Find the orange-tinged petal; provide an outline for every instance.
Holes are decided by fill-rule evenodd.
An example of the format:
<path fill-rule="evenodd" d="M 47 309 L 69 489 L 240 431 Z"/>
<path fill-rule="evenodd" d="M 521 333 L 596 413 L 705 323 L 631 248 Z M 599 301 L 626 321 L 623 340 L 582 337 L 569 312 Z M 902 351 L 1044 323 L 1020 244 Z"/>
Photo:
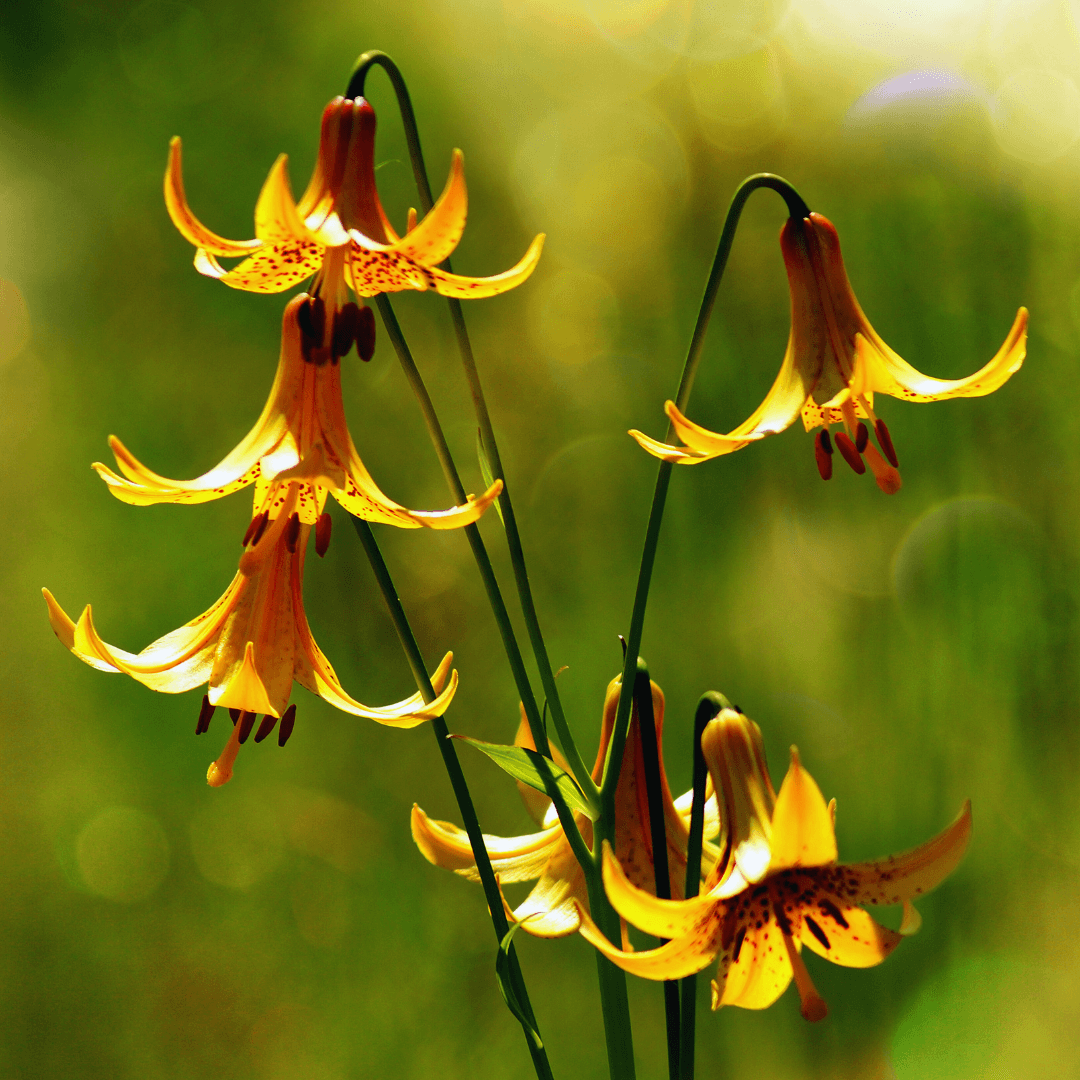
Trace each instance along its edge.
<path fill-rule="evenodd" d="M 299 216 L 289 181 L 287 167 L 288 162 L 287 155 L 281 153 L 276 160 L 261 190 L 255 209 L 255 229 L 257 238 L 268 245 L 298 241 L 307 241 L 311 239 L 308 229 Z"/>
<path fill-rule="evenodd" d="M 848 890 L 844 892 L 852 902 L 860 904 L 889 905 L 912 900 L 932 890 L 957 867 L 965 852 L 971 836 L 972 822 L 970 801 L 966 801 L 956 820 L 934 838 L 911 850 L 882 860 L 839 867 L 837 871 L 847 875 Z"/>
<path fill-rule="evenodd" d="M 998 389 L 1022 366 L 1026 353 L 1027 308 L 1021 307 L 1003 345 L 996 354 L 983 368 L 966 378 L 955 380 L 940 380 L 925 376 L 909 365 L 887 346 L 867 324 L 863 333 L 856 337 L 857 365 L 864 368 L 863 378 L 868 389 L 912 401 L 925 402 L 953 398 L 984 396 Z"/>
<path fill-rule="evenodd" d="M 42 592 L 48 608 L 50 623 L 58 639 L 71 651 L 90 666 L 102 671 L 117 673 L 120 669 L 95 653 L 86 653 L 79 650 L 75 644 L 76 625 L 63 610 L 46 587 Z M 89 609 L 89 604 L 82 615 L 87 616 Z"/>
<path fill-rule="evenodd" d="M 827 865 L 837 860 L 837 849 L 834 830 L 828 807 L 815 781 L 801 766 L 797 749 L 792 746 L 790 767 L 777 796 L 773 813 L 771 846 L 772 856 L 768 872 L 773 873 L 791 867 L 810 867 Z"/>
<path fill-rule="evenodd" d="M 465 228 L 467 213 L 467 196 L 463 166 L 463 156 L 460 150 L 454 150 L 447 183 L 441 195 L 424 219 L 408 229 L 406 236 L 391 246 L 391 250 L 428 266 L 438 265 L 451 254 L 459 242 Z"/>
<path fill-rule="evenodd" d="M 441 295 L 467 299 L 483 298 L 501 294 L 518 286 L 530 276 L 538 263 L 546 235 L 538 233 L 522 258 L 515 266 L 500 274 L 482 278 L 467 277 L 454 274 L 432 267 L 427 268 L 427 274 L 431 284 Z"/>
<path fill-rule="evenodd" d="M 635 439 L 640 446 L 653 456 L 661 460 L 684 464 L 692 464 L 702 461 L 710 460 L 714 455 L 703 452 L 693 451 L 683 447 L 674 446 L 653 438 L 636 429 L 629 429 L 628 434 Z M 747 446 L 747 441 L 742 444 Z M 733 447 L 737 449 L 742 447 Z"/>
<path fill-rule="evenodd" d="M 902 939 L 900 934 L 879 924 L 864 909 L 847 904 L 839 895 L 823 895 L 817 905 L 807 904 L 803 911 L 803 923 L 800 937 L 802 944 L 831 962 L 848 967 L 863 968 L 878 965 L 892 952 Z"/>
<path fill-rule="evenodd" d="M 587 907 L 587 889 L 584 876 L 564 836 L 560 836 L 559 842 L 553 846 L 552 854 L 537 884 L 522 903 L 512 913 L 514 920 L 523 923 L 523 928 L 533 936 L 549 938 L 561 937 L 576 932 L 581 924 L 579 912 Z"/>
<path fill-rule="evenodd" d="M 792 979 L 793 971 L 781 930 L 774 919 L 769 919 L 759 928 L 750 925 L 742 939 L 734 938 L 739 944 L 737 961 L 734 946 L 723 954 L 713 986 L 712 1006 L 714 1010 L 728 1004 L 749 1009 L 763 1009 L 772 1005 L 786 989 Z"/>
<path fill-rule="evenodd" d="M 181 139 L 175 136 L 170 143 L 169 160 L 165 176 L 164 191 L 167 210 L 178 231 L 193 245 L 215 255 L 227 257 L 247 256 L 262 245 L 258 239 L 246 241 L 232 241 L 219 236 L 201 224 L 191 211 L 187 203 L 183 186 L 181 160 Z"/>
<path fill-rule="evenodd" d="M 211 687 L 208 697 L 212 705 L 271 715 L 277 717 L 284 711 L 285 703 L 271 701 L 267 688 L 256 666 L 254 644 L 250 639 L 245 645 L 242 661 L 229 676 L 223 686 Z M 289 668 L 289 686 L 292 682 L 291 664 Z"/>
<path fill-rule="evenodd" d="M 293 287 L 318 271 L 322 266 L 324 248 L 310 240 L 283 240 L 263 248 L 232 269 L 223 273 L 214 272 L 207 275 L 217 277 L 226 284 L 239 290 L 263 293 L 278 293 Z M 198 267 L 203 274 L 208 272 Z"/>

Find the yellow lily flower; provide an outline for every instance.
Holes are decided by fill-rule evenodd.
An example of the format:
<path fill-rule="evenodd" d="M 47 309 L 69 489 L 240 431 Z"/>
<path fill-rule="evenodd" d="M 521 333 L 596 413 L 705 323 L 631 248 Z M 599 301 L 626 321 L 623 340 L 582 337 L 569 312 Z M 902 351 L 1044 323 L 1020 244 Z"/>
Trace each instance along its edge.
<path fill-rule="evenodd" d="M 1028 311 L 1021 307 L 1002 347 L 984 368 L 961 380 L 937 380 L 919 373 L 890 349 L 873 329 L 859 305 L 848 280 L 835 227 L 820 214 L 813 213 L 801 222 L 789 219 L 781 229 L 780 240 L 791 292 L 792 327 L 781 370 L 763 402 L 746 421 L 727 434 L 717 434 L 687 419 L 670 400 L 664 409 L 684 446 L 672 446 L 633 430 L 629 432 L 646 451 L 661 459 L 681 464 L 693 464 L 739 450 L 751 442 L 787 429 L 801 412 L 805 429 L 822 428 L 815 440 L 815 457 L 823 480 L 832 476 L 833 440 L 848 464 L 861 475 L 869 464 L 880 489 L 889 494 L 901 488 L 897 456 L 887 427 L 874 413 L 873 394 L 877 392 L 917 402 L 984 396 L 998 389 L 1020 368 L 1025 357 Z M 870 432 L 860 418 L 870 421 L 881 452 L 869 440 Z M 842 423 L 844 430 L 830 438 L 830 426 Z"/>
<path fill-rule="evenodd" d="M 127 674 L 154 690 L 176 694 L 209 682 L 195 733 L 205 732 L 216 705 L 234 710 L 234 730 L 222 755 L 208 770 L 208 782 L 215 787 L 229 780 L 236 754 L 251 732 L 257 712 L 266 716 L 254 738 L 257 743 L 270 734 L 280 717 L 279 744 L 283 746 L 292 731 L 296 705 L 287 706 L 294 680 L 342 710 L 389 726 L 412 727 L 444 713 L 457 690 L 457 671 L 449 671 L 453 655 L 448 652 L 431 679 L 439 697 L 426 705 L 419 694 L 383 708 L 366 706 L 348 695 L 311 634 L 303 606 L 302 583 L 305 552 L 311 527 L 301 523 L 294 509 L 299 505 L 301 483 L 284 484 L 280 504 L 260 530 L 247 538 L 238 572 L 223 596 L 207 611 L 135 654 L 110 646 L 97 634 L 89 604 L 75 623 L 47 590 L 43 590 L 53 630 L 64 645 L 87 664 L 100 670 Z"/>
<path fill-rule="evenodd" d="M 485 835 L 484 841 L 500 884 L 539 880 L 522 904 L 508 914 L 529 934 L 548 938 L 566 936 L 580 929 L 581 910 L 588 911 L 587 884 L 549 798 L 519 783 L 529 814 L 543 827 L 541 832 L 510 838 Z M 632 716 L 616 792 L 616 855 L 623 874 L 644 892 L 656 892 L 639 721 L 635 705 Z M 414 803 L 411 822 L 413 838 L 423 855 L 434 865 L 453 870 L 470 881 L 480 881 L 467 833 L 450 823 L 431 819 Z M 667 837 L 671 896 L 683 895 L 691 793 L 675 802 L 668 786 L 661 753 L 660 772 Z M 608 685 L 604 708 L 601 737 L 593 777 L 599 782 L 617 710 L 620 682 L 618 677 Z M 665 699 L 658 685 L 651 683 L 658 748 L 662 731 Z M 592 822 L 579 813 L 574 816 L 587 846 L 593 843 Z M 535 748 L 523 713 L 515 744 Z M 707 816 L 706 833 L 714 835 L 718 826 L 715 810 Z M 555 748 L 551 748 L 555 762 L 568 771 L 567 764 Z"/>
<path fill-rule="evenodd" d="M 270 396 L 257 423 L 239 445 L 213 469 L 192 481 L 167 480 L 144 466 L 113 436 L 109 441 L 122 476 L 100 463 L 92 464 L 116 497 L 131 504 L 198 503 L 219 498 L 255 482 L 255 513 L 249 533 L 281 507 L 287 487 L 297 486 L 296 511 L 302 524 L 317 524 L 318 554 L 322 555 L 329 540 L 329 516 L 323 513 L 328 492 L 354 516 L 406 528 L 454 529 L 475 522 L 502 490 L 502 480 L 496 480 L 481 497 L 444 511 L 416 511 L 405 508 L 387 497 L 373 481 L 357 452 L 346 423 L 338 362 L 319 362 L 305 328 L 325 310 L 304 293 L 290 300 L 284 312 L 280 361 Z"/>
<path fill-rule="evenodd" d="M 969 801 L 955 821 L 938 836 L 911 851 L 874 862 L 838 865 L 834 825 L 835 801 L 827 806 L 818 786 L 802 766 L 793 746 L 790 766 L 778 795 L 773 794 L 757 725 L 736 711 L 725 710 L 706 727 L 701 743 L 712 779 L 723 800 L 721 844 L 724 854 L 709 875 L 703 895 L 683 901 L 657 899 L 631 881 L 609 850 L 605 850 L 603 872 L 608 896 L 620 915 L 649 934 L 670 940 L 659 948 L 633 953 L 617 950 L 585 915 L 580 930 L 591 943 L 626 971 L 649 979 L 666 980 L 693 974 L 719 955 L 718 977 L 713 983 L 712 1009 L 727 1005 L 760 1010 L 774 1003 L 794 977 L 800 996 L 802 1015 L 808 1020 L 822 1020 L 828 1010 L 814 986 L 801 955 L 803 945 L 834 963 L 863 968 L 881 963 L 905 935 L 916 932 L 922 920 L 910 902 L 938 885 L 960 862 L 972 833 Z M 905 913 L 898 933 L 878 924 L 860 905 L 902 905 Z"/>
<path fill-rule="evenodd" d="M 294 200 L 288 178 L 286 154 L 278 157 L 262 189 L 255 210 L 255 240 L 229 241 L 203 226 L 188 208 L 182 181 L 180 138 L 172 139 L 165 181 L 166 206 L 177 229 L 197 248 L 195 264 L 199 272 L 242 290 L 270 293 L 283 291 L 318 273 L 313 293 L 332 301 L 348 284 L 359 298 L 406 289 L 426 290 L 432 287 L 445 296 L 477 298 L 499 294 L 517 286 L 534 271 L 545 237 L 538 234 L 520 262 L 504 273 L 488 278 L 462 277 L 437 267 L 454 251 L 464 230 L 468 205 L 461 151 L 454 150 L 447 186 L 428 214 L 418 223 L 410 212 L 407 234 L 400 238 L 385 215 L 377 193 L 374 171 L 375 112 L 366 100 L 337 97 L 324 110 L 317 164 L 299 204 Z M 217 257 L 244 257 L 244 261 L 227 272 L 218 262 Z"/>

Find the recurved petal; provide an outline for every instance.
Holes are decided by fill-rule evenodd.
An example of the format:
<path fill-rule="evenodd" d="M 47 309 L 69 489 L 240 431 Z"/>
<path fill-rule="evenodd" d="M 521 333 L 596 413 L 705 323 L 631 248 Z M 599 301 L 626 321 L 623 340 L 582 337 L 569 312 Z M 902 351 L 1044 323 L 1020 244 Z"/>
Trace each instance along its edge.
<path fill-rule="evenodd" d="M 463 156 L 460 150 L 454 150 L 450 172 L 444 190 L 428 214 L 409 231 L 403 239 L 391 245 L 391 250 L 428 266 L 438 265 L 451 254 L 459 242 L 465 227 L 467 212 L 467 195 L 463 166 Z"/>
<path fill-rule="evenodd" d="M 804 909 L 801 936 L 802 943 L 813 951 L 834 963 L 849 967 L 863 968 L 878 965 L 888 956 L 902 939 L 900 934 L 879 924 L 862 908 L 849 905 L 838 895 L 821 897 L 816 905 L 810 904 Z"/>
<path fill-rule="evenodd" d="M 672 939 L 697 933 L 703 922 L 709 919 L 718 905 L 708 894 L 684 900 L 670 900 L 660 899 L 631 883 L 606 840 L 603 855 L 603 881 L 609 900 L 617 912 L 631 924 L 645 932 L 661 938 Z"/>
<path fill-rule="evenodd" d="M 537 833 L 509 838 L 484 834 L 484 843 L 496 872 L 503 884 L 533 880 L 539 877 L 550 857 L 553 846 L 562 838 L 561 827 L 556 827 Z M 434 865 L 457 872 L 470 880 L 479 880 L 471 845 L 466 832 L 452 823 L 432 819 L 414 803 L 411 818 L 412 836 L 422 854 Z"/>
<path fill-rule="evenodd" d="M 674 446 L 652 438 L 637 429 L 629 429 L 628 434 L 635 439 L 640 446 L 653 456 L 662 460 L 680 464 L 693 464 L 709 460 L 718 455 L 690 450 L 685 447 Z"/>
<path fill-rule="evenodd" d="M 763 1009 L 772 1005 L 786 989 L 792 979 L 793 971 L 780 928 L 774 919 L 769 919 L 759 928 L 751 924 L 747 926 L 744 934 L 737 933 L 732 944 L 721 957 L 717 978 L 713 985 L 713 1010 L 729 1005 L 750 1009 Z"/>
<path fill-rule="evenodd" d="M 215 277 L 234 289 L 263 293 L 277 293 L 289 289 L 317 272 L 322 265 L 324 249 L 316 243 L 306 240 L 282 240 L 267 245 L 228 272 L 215 264 L 204 267 L 197 264 L 197 268 L 206 275 Z"/>
<path fill-rule="evenodd" d="M 634 975 L 653 980 L 665 980 L 681 978 L 701 970 L 709 964 L 718 951 L 721 921 L 718 916 L 711 915 L 693 932 L 674 939 L 659 948 L 626 953 L 612 944 L 579 904 L 578 911 L 581 920 L 580 931 L 582 936 L 620 968 Z"/>
<path fill-rule="evenodd" d="M 857 363 L 864 366 L 866 383 L 869 389 L 912 401 L 925 402 L 952 398 L 984 396 L 998 389 L 1021 367 L 1026 355 L 1026 332 L 1029 311 L 1021 306 L 1002 347 L 984 367 L 966 378 L 955 380 L 939 380 L 923 375 L 893 352 L 867 324 L 863 333 L 856 336 Z"/>
<path fill-rule="evenodd" d="M 889 905 L 912 900 L 932 890 L 956 868 L 963 857 L 970 839 L 972 826 L 970 801 L 966 801 L 955 821 L 934 838 L 909 851 L 878 861 L 840 866 L 834 872 L 844 875 L 847 888 L 844 893 L 852 903 L 860 904 Z"/>
<path fill-rule="evenodd" d="M 581 899 L 571 895 L 550 907 L 548 898 L 534 897 L 535 891 L 512 913 L 514 920 L 521 923 L 524 930 L 534 936 L 544 938 L 557 938 L 567 936 L 580 930 L 581 920 L 578 912 Z"/>
<path fill-rule="evenodd" d="M 219 236 L 201 224 L 191 211 L 187 203 L 183 186 L 181 160 L 181 139 L 175 136 L 170 143 L 169 159 L 164 184 L 164 193 L 167 210 L 178 231 L 193 245 L 215 255 L 227 257 L 236 257 L 248 255 L 262 245 L 258 239 L 246 241 L 232 241 Z"/>
<path fill-rule="evenodd" d="M 118 673 L 120 669 L 95 654 L 85 653 L 76 648 L 75 639 L 76 625 L 63 610 L 47 588 L 43 588 L 42 592 L 47 605 L 50 623 L 58 639 L 71 651 L 90 666 L 103 671 Z M 89 605 L 84 611 L 84 617 L 89 611 Z"/>
<path fill-rule="evenodd" d="M 706 840 L 713 839 L 719 835 L 720 829 L 720 816 L 711 777 L 708 777 L 705 795 L 706 800 L 705 805 L 703 822 L 704 826 L 703 835 Z M 690 789 L 674 801 L 675 810 L 685 821 L 689 827 L 692 810 L 693 789 Z"/>
<path fill-rule="evenodd" d="M 482 278 L 465 277 L 447 272 L 434 267 L 428 267 L 426 271 L 434 288 L 442 295 L 466 299 L 484 298 L 500 294 L 518 286 L 530 276 L 539 261 L 546 234 L 538 234 L 520 261 L 512 268 L 500 274 Z"/>
<path fill-rule="evenodd" d="M 797 749 L 792 746 L 790 767 L 777 795 L 772 822 L 772 855 L 769 867 L 769 874 L 791 867 L 807 867 L 824 866 L 837 860 L 837 848 L 831 814 L 817 784 L 801 765 Z"/>
<path fill-rule="evenodd" d="M 299 216 L 289 181 L 287 167 L 287 155 L 281 154 L 275 161 L 261 190 L 255 209 L 255 229 L 257 238 L 267 244 L 275 244 L 283 242 L 311 240 L 309 231 Z"/>

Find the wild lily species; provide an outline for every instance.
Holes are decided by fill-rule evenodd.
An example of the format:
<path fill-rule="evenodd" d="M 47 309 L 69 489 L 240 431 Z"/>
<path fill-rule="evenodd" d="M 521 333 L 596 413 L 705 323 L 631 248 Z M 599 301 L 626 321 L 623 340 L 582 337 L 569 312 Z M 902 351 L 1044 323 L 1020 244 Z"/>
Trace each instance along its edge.
<path fill-rule="evenodd" d="M 873 329 L 859 305 L 848 280 L 835 227 L 819 213 L 799 221 L 789 218 L 779 234 L 791 293 L 792 326 L 782 368 L 764 401 L 746 421 L 727 434 L 717 434 L 687 419 L 670 400 L 664 408 L 683 446 L 671 446 L 633 430 L 629 433 L 653 456 L 680 464 L 692 464 L 736 451 L 759 439 L 787 429 L 801 412 L 806 431 L 821 427 L 815 441 L 815 457 L 823 480 L 832 476 L 833 443 L 853 470 L 861 475 L 869 465 L 882 492 L 895 493 L 901 486 L 897 456 L 886 424 L 874 414 L 874 392 L 918 402 L 984 396 L 998 389 L 1020 368 L 1025 357 L 1028 310 L 1020 308 L 1003 346 L 989 363 L 968 378 L 941 381 L 922 375 L 891 350 Z M 881 452 L 869 440 L 870 432 L 863 420 L 870 421 Z M 831 437 L 831 425 L 842 424 L 844 429 Z"/>
<path fill-rule="evenodd" d="M 539 880 L 524 901 L 512 913 L 526 931 L 538 937 L 563 937 L 580 929 L 580 909 L 588 910 L 586 881 L 549 799 L 529 788 L 524 800 L 531 816 L 543 827 L 541 832 L 510 838 L 484 836 L 494 871 L 502 884 Z M 616 790 L 616 855 L 624 876 L 645 892 L 656 892 L 639 721 L 635 706 Z M 412 836 L 425 857 L 434 864 L 452 870 L 472 881 L 480 880 L 466 832 L 449 823 L 431 819 L 415 804 L 412 813 Z M 660 773 L 665 817 L 672 896 L 682 896 L 685 873 L 690 803 L 686 797 L 673 801 L 660 757 Z M 600 743 L 593 774 L 599 782 L 618 705 L 620 681 L 617 677 L 607 687 Z M 658 748 L 662 731 L 665 699 L 657 684 L 651 683 Z M 583 814 L 574 816 L 587 846 L 592 844 L 592 824 Z M 516 744 L 534 748 L 524 717 L 516 739 Z M 716 833 L 716 813 L 707 816 L 707 832 Z M 553 747 L 554 760 L 564 768 L 568 767 Z"/>
<path fill-rule="evenodd" d="M 119 499 L 139 506 L 160 503 L 199 503 L 219 498 L 254 482 L 255 486 L 255 515 L 248 530 L 265 528 L 265 520 L 277 514 L 289 488 L 297 488 L 295 511 L 304 525 L 317 524 L 317 551 L 322 555 L 329 540 L 330 519 L 323 512 L 328 492 L 354 516 L 404 528 L 454 529 L 475 522 L 502 490 L 502 480 L 496 480 L 481 497 L 444 511 L 414 511 L 389 499 L 375 484 L 359 456 L 347 426 L 342 397 L 339 356 L 351 347 L 334 326 L 329 331 L 330 340 L 337 343 L 323 359 L 316 355 L 323 332 L 310 330 L 330 321 L 326 307 L 317 299 L 302 293 L 290 301 L 284 312 L 280 361 L 270 396 L 256 425 L 224 460 L 205 474 L 191 481 L 168 480 L 145 467 L 114 436 L 109 439 L 122 477 L 101 463 L 93 465 Z"/>
<path fill-rule="evenodd" d="M 228 781 L 238 749 L 250 734 L 257 712 L 266 715 L 254 738 L 257 743 L 270 734 L 280 717 L 279 745 L 283 745 L 291 733 L 296 709 L 288 704 L 294 680 L 339 709 L 389 726 L 412 727 L 444 713 L 457 690 L 457 672 L 449 672 L 453 654 L 447 653 L 431 680 L 439 696 L 427 705 L 418 694 L 384 708 L 366 706 L 345 693 L 331 665 L 313 639 L 303 606 L 302 589 L 304 558 L 311 527 L 302 523 L 296 512 L 302 485 L 295 482 L 282 486 L 282 500 L 268 524 L 247 538 L 238 572 L 224 595 L 207 611 L 134 655 L 106 643 L 97 633 L 88 604 L 75 624 L 48 591 L 44 592 L 54 633 L 75 655 L 97 670 L 126 673 L 154 690 L 177 694 L 209 682 L 196 734 L 206 731 L 216 705 L 239 711 L 225 752 L 208 770 L 208 782 L 215 787 Z"/>
<path fill-rule="evenodd" d="M 758 1010 L 773 1004 L 794 977 L 806 1020 L 822 1020 L 828 1010 L 814 986 L 800 953 L 804 945 L 832 962 L 853 968 L 880 964 L 906 934 L 915 933 L 922 921 L 910 902 L 935 887 L 960 863 L 971 834 L 970 802 L 948 828 L 919 848 L 875 862 L 838 865 L 834 824 L 835 802 L 827 806 L 816 783 L 802 767 L 796 749 L 792 747 L 790 767 L 778 795 L 774 796 L 757 725 L 733 710 L 724 710 L 706 727 L 701 746 L 722 806 L 721 857 L 709 875 L 703 895 L 683 901 L 657 899 L 631 881 L 609 850 L 604 851 L 604 883 L 613 906 L 626 920 L 646 932 L 670 941 L 656 949 L 633 953 L 617 950 L 586 916 L 580 932 L 624 970 L 651 979 L 674 979 L 699 971 L 719 955 L 718 975 L 713 984 L 713 1009 L 729 1004 Z M 899 933 L 879 925 L 862 905 L 905 905 Z"/>
<path fill-rule="evenodd" d="M 382 208 L 376 188 L 374 170 L 375 112 L 366 100 L 337 97 L 324 110 L 318 157 L 314 172 L 299 203 L 294 200 L 287 174 L 287 156 L 281 155 L 274 164 L 260 194 L 255 211 L 255 239 L 240 242 L 224 239 L 202 225 L 187 206 L 181 175 L 181 143 L 173 138 L 165 181 L 165 201 L 176 228 L 197 248 L 195 264 L 198 271 L 240 290 L 270 293 L 284 291 L 317 273 L 312 293 L 325 300 L 330 317 L 350 287 L 359 298 L 390 291 L 435 289 L 443 295 L 465 298 L 489 297 L 512 289 L 530 276 L 540 257 L 544 236 L 538 234 L 519 263 L 504 273 L 486 278 L 463 277 L 438 268 L 458 244 L 466 223 L 467 196 L 461 151 L 454 150 L 447 186 L 428 214 L 418 223 L 410 212 L 407 232 L 402 238 L 394 230 Z M 244 261 L 226 272 L 217 257 L 244 257 Z"/>

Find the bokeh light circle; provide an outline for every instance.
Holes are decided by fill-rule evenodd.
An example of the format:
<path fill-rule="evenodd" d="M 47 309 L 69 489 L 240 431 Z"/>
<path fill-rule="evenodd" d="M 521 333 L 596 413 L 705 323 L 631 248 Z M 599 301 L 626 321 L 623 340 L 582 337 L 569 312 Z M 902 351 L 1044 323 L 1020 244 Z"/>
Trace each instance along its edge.
<path fill-rule="evenodd" d="M 158 888 L 168 871 L 170 860 L 169 843 L 160 822 L 153 816 L 137 808 L 128 806 L 114 806 L 100 812 L 81 829 L 76 842 L 76 859 L 83 882 L 91 892 L 118 903 L 134 903 L 147 898 Z"/>
<path fill-rule="evenodd" d="M 1070 77 L 1054 71 L 1036 68 L 1026 68 L 1012 74 L 991 98 L 990 113 L 994 134 L 1003 151 L 1013 157 L 1035 163 L 1047 163 L 1064 155 L 1080 136 L 1080 90 Z"/>

